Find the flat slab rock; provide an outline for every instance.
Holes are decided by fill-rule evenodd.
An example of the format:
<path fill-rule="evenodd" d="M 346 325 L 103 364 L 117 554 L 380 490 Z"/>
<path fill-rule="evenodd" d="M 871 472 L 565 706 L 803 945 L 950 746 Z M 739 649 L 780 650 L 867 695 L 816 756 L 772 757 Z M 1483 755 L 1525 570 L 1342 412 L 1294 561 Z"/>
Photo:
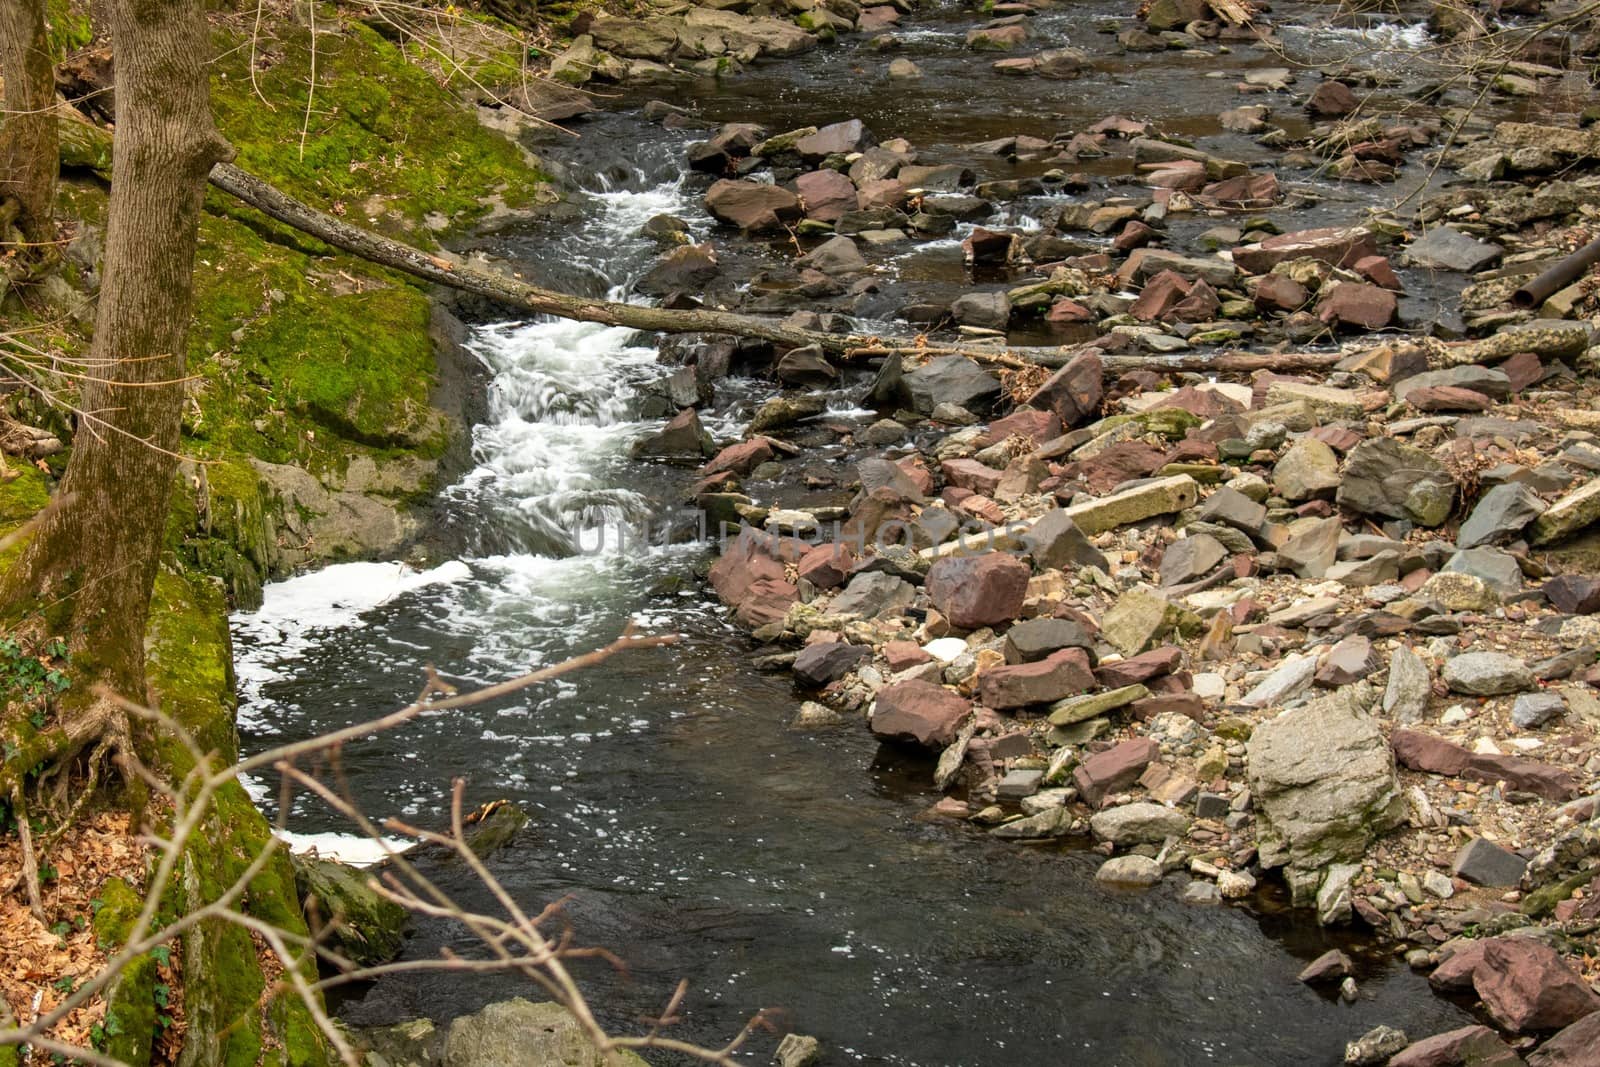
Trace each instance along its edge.
<path fill-rule="evenodd" d="M 1578 795 L 1578 784 L 1568 772 L 1554 766 L 1523 757 L 1475 752 L 1441 738 L 1413 730 L 1398 729 L 1392 732 L 1390 742 L 1398 763 L 1410 769 L 1492 783 L 1503 780 L 1513 789 L 1535 793 L 1548 799 L 1562 801 Z"/>

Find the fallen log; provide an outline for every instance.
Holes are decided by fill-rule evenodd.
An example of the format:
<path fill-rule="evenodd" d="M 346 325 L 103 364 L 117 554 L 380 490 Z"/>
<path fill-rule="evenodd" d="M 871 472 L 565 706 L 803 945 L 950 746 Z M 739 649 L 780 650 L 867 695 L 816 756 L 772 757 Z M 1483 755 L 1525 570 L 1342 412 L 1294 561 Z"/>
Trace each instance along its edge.
<path fill-rule="evenodd" d="M 789 327 L 770 319 L 721 311 L 665 309 L 573 295 L 540 288 L 500 275 L 463 266 L 343 221 L 307 205 L 232 164 L 214 165 L 209 177 L 211 184 L 272 218 L 355 256 L 452 289 L 470 292 L 523 311 L 650 332 L 719 333 L 757 338 L 794 347 L 816 345 L 837 354 L 873 339 Z"/>

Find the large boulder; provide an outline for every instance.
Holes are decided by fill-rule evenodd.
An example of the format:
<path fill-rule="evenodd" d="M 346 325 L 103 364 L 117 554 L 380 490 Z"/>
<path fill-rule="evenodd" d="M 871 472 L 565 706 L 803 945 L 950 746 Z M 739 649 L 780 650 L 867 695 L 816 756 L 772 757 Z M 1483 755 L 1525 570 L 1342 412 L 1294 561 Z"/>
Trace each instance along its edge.
<path fill-rule="evenodd" d="M 1356 687 L 1348 687 L 1263 723 L 1254 729 L 1247 748 L 1247 774 L 1259 815 L 1258 841 L 1262 866 L 1312 870 L 1336 862 L 1360 860 L 1370 842 L 1397 826 L 1405 814 L 1392 754 L 1378 725 L 1358 701 Z"/>
<path fill-rule="evenodd" d="M 1488 944 L 1473 977 L 1475 990 L 1495 1021 L 1509 1031 L 1544 1031 L 1562 1029 L 1600 1010 L 1600 999 L 1553 948 L 1533 938 L 1496 938 Z"/>
<path fill-rule="evenodd" d="M 793 193 L 774 185 L 758 182 L 723 179 L 714 183 L 706 194 L 706 209 L 718 220 L 750 233 L 783 231 L 787 224 L 798 221 L 804 214 L 799 198 Z"/>
<path fill-rule="evenodd" d="M 795 181 L 796 190 L 804 204 L 807 217 L 824 222 L 835 222 L 845 214 L 856 209 L 857 195 L 855 185 L 844 175 L 832 170 L 819 170 L 800 175 Z"/>
<path fill-rule="evenodd" d="M 1448 519 L 1455 500 L 1455 482 L 1441 464 L 1426 452 L 1390 437 L 1363 441 L 1350 452 L 1336 499 L 1341 506 L 1363 513 L 1408 520 L 1425 527 L 1437 527 Z"/>
<path fill-rule="evenodd" d="M 941 748 L 952 742 L 962 721 L 971 711 L 970 703 L 954 691 L 927 681 L 913 680 L 888 686 L 878 692 L 870 722 L 871 731 L 881 739 L 911 743 L 932 748 Z"/>
<path fill-rule="evenodd" d="M 664 296 L 675 291 L 699 292 L 717 276 L 720 270 L 718 259 L 710 243 L 679 246 L 666 253 L 635 285 L 636 291 L 649 296 Z"/>
<path fill-rule="evenodd" d="M 973 411 L 989 407 L 1001 392 L 1001 382 L 973 361 L 957 354 L 933 359 L 924 365 L 904 374 L 902 384 L 913 409 L 922 415 L 930 415 L 940 404 L 950 404 Z"/>
<path fill-rule="evenodd" d="M 938 610 L 956 627 L 969 630 L 996 625 L 1014 619 L 1021 611 L 1032 569 L 1016 557 L 997 552 L 990 552 L 977 556 L 952 556 L 938 561 L 929 569 L 925 585 L 928 596 Z"/>
<path fill-rule="evenodd" d="M 529 1064 L 558 1064 L 564 1067 L 606 1067 L 610 1064 L 620 1064 L 624 1067 L 647 1067 L 645 1060 L 630 1052 L 616 1052 L 609 1059 L 594 1047 L 580 1025 L 566 1009 L 555 1003 L 535 1003 L 519 998 L 489 1005 L 477 1013 L 455 1019 L 444 1041 L 442 1067 L 524 1067 Z"/>

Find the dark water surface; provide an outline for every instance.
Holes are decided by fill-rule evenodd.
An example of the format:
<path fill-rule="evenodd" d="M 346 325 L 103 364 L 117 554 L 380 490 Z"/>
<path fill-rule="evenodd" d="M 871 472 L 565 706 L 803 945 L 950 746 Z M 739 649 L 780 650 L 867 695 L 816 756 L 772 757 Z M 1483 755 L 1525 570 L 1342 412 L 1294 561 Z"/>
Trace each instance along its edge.
<path fill-rule="evenodd" d="M 656 426 L 643 399 L 664 369 L 627 332 L 566 323 L 522 323 L 480 328 L 474 345 L 494 376 L 486 422 L 475 430 L 476 469 L 445 495 L 443 542 L 454 559 L 419 580 L 373 564 L 338 567 L 269 589 L 266 609 L 237 619 L 246 747 L 253 751 L 369 718 L 416 695 L 423 662 L 460 684 L 483 684 L 609 641 L 628 617 L 684 637 L 678 649 L 635 652 L 512 701 L 436 716 L 345 750 L 349 786 L 370 812 L 441 826 L 451 778 L 466 776 L 472 803 L 505 796 L 533 814 L 532 826 L 494 859 L 494 871 L 529 909 L 570 893 L 569 918 L 580 941 L 613 949 L 631 968 L 625 979 L 598 965 L 581 968 L 606 1019 L 622 1023 L 659 1009 L 680 977 L 691 983 L 681 1037 L 719 1044 L 759 1008 L 783 1009 L 786 1024 L 823 1039 L 827 1061 L 989 1067 L 1016 1064 L 1334 1064 L 1346 1041 L 1383 1022 L 1422 1036 L 1466 1021 L 1401 965 L 1364 961 L 1359 1001 L 1342 1005 L 1295 982 L 1296 971 L 1335 941 L 1262 898 L 1249 909 L 1185 906 L 1180 875 L 1145 893 L 1112 892 L 1093 883 L 1096 854 L 995 843 L 974 829 L 917 818 L 934 801 L 929 764 L 879 748 L 862 727 L 809 735 L 788 729 L 798 698 L 788 680 L 751 667 L 752 646 L 698 588 L 699 549 L 576 553 L 599 529 L 673 508 L 693 473 L 629 459 L 628 444 Z M 704 237 L 711 227 L 678 164 L 690 134 L 648 124 L 630 106 L 661 94 L 714 120 L 759 120 L 773 130 L 860 116 L 882 137 L 907 136 L 933 160 L 981 164 L 986 177 L 1006 177 L 1005 164 L 960 150 L 959 144 L 1012 133 L 1053 134 L 1119 111 L 1189 136 L 1213 138 L 1217 110 L 1258 101 L 1292 112 L 1290 96 L 1241 97 L 1233 88 L 1242 67 L 1286 65 L 1282 57 L 1238 46 L 1230 57 L 1117 56 L 1096 24 L 1132 6 L 1091 1 L 1035 20 L 1040 46 L 1070 43 L 1096 53 L 1096 73 L 1074 83 L 1000 78 L 960 46 L 971 19 L 949 8 L 907 20 L 906 52 L 928 75 L 914 84 L 886 81 L 887 60 L 856 41 L 711 85 L 640 95 L 581 125 L 578 142 L 539 144 L 583 185 L 581 220 L 530 225 L 498 236 L 493 249 L 533 277 L 596 291 L 629 284 L 655 255 L 636 229 L 656 212 L 679 213 Z M 342 1005 L 349 1022 L 375 1025 L 423 1015 L 442 1021 L 526 990 L 506 980 L 421 977 L 387 980 Z M 1414 74 L 1415 18 L 1326 28 L 1333 5 L 1287 6 L 1277 17 L 1320 29 L 1284 31 L 1298 61 L 1356 52 Z M 1297 213 L 1270 212 L 1295 226 L 1363 219 L 1368 204 L 1412 189 L 1361 190 L 1286 173 L 1326 199 Z M 967 284 L 953 240 L 898 261 L 923 292 L 950 295 Z M 731 436 L 771 386 L 738 380 L 721 387 L 709 424 Z M 407 955 L 474 950 L 455 928 L 422 923 Z M 719 253 L 759 265 L 792 258 L 792 250 L 718 237 Z M 344 831 L 335 816 L 306 803 L 290 819 L 298 832 Z M 1214 152 L 1252 161 L 1267 156 L 1251 139 L 1225 135 L 1204 142 Z M 837 470 L 849 457 L 826 443 L 790 464 Z M 1406 276 L 1422 300 L 1452 292 L 1451 280 Z M 870 421 L 841 390 L 836 421 Z M 882 314 L 912 290 L 887 280 Z M 752 1062 L 770 1056 L 770 1037 L 751 1044 Z M 1041 203 L 1021 203 L 1010 217 L 1022 223 Z M 1220 220 L 1194 219 L 1173 226 L 1197 230 Z"/>

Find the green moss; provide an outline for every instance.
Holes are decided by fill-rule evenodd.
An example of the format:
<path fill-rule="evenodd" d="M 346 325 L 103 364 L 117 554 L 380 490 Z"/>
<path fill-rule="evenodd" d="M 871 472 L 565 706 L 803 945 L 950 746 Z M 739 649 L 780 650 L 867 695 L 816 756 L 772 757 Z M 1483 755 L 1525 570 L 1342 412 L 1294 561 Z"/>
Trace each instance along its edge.
<path fill-rule="evenodd" d="M 237 741 L 232 718 L 236 703 L 226 600 L 217 582 L 200 575 L 189 577 L 164 569 L 156 578 L 148 627 L 147 676 L 161 698 L 161 710 L 183 725 L 203 748 L 230 762 L 237 757 Z M 172 771 L 181 776 L 192 764 L 186 754 L 173 761 Z"/>
<path fill-rule="evenodd" d="M 119 949 L 126 941 L 129 930 L 143 906 L 143 898 L 120 877 L 107 878 L 99 892 L 99 904 L 94 910 L 93 921 L 97 942 L 111 950 Z"/>
<path fill-rule="evenodd" d="M 241 30 L 219 29 L 213 103 L 220 129 L 239 149 L 237 164 L 311 203 L 346 215 L 352 222 L 423 239 L 417 232 L 429 219 L 446 228 L 458 228 L 482 216 L 492 195 L 514 206 L 532 202 L 536 185 L 543 179 L 516 144 L 479 124 L 448 85 L 443 85 L 370 28 L 322 9 L 316 39 L 316 85 L 311 92 L 312 38 L 307 27 L 280 21 L 274 26 L 275 38 L 266 44 L 273 62 L 257 66 L 253 86 L 249 68 L 253 49 Z"/>
<path fill-rule="evenodd" d="M 86 4 L 76 11 L 71 0 L 47 0 L 46 9 L 47 34 L 52 55 L 59 57 L 87 46 L 93 39 L 93 30 Z"/>
<path fill-rule="evenodd" d="M 155 1033 L 156 1005 L 155 1001 L 156 963 L 149 955 L 141 955 L 129 960 L 106 993 L 105 1038 L 104 1052 L 112 1058 L 131 1067 L 146 1067 L 150 1062 Z"/>

